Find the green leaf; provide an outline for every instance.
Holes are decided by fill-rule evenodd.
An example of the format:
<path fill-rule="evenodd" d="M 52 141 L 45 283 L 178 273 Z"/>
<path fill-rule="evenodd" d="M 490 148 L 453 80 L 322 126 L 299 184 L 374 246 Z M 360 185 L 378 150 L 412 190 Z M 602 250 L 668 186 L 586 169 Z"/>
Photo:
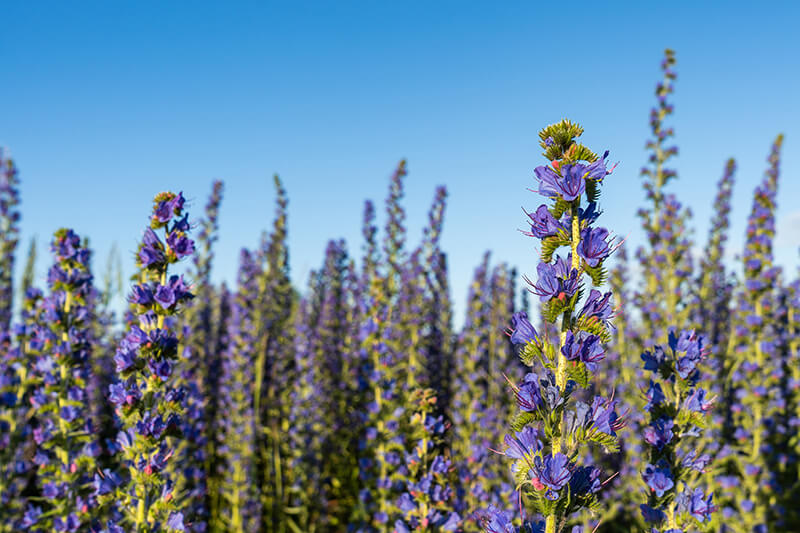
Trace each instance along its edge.
<path fill-rule="evenodd" d="M 596 267 L 592 267 L 584 260 L 582 260 L 582 266 L 585 272 L 590 276 L 592 280 L 593 286 L 598 287 L 604 284 L 608 276 L 607 270 L 603 267 L 603 263 L 601 261 Z"/>
<path fill-rule="evenodd" d="M 560 219 L 567 210 L 571 207 L 571 202 L 566 201 L 561 198 L 558 198 L 555 203 L 555 204 L 551 210 L 551 213 L 555 219 Z"/>
<path fill-rule="evenodd" d="M 520 431 L 527 426 L 537 421 L 541 418 L 538 412 L 531 412 L 519 411 L 511 420 L 510 426 L 513 431 Z"/>
<path fill-rule="evenodd" d="M 599 184 L 596 180 L 590 179 L 585 179 L 586 187 L 586 195 L 589 202 L 596 202 L 599 198 L 600 193 L 599 188 Z"/>
<path fill-rule="evenodd" d="M 616 453 L 619 449 L 618 439 L 616 437 L 597 431 L 590 431 L 588 435 L 588 440 L 603 446 L 607 453 Z"/>
<path fill-rule="evenodd" d="M 552 263 L 553 255 L 558 248 L 564 246 L 568 246 L 572 243 L 569 236 L 564 230 L 559 230 L 558 234 L 556 235 L 545 237 L 541 242 L 542 249 L 541 250 L 541 260 L 547 263 Z"/>
<path fill-rule="evenodd" d="M 591 374 L 584 364 L 580 362 L 573 364 L 575 362 L 569 362 L 566 367 L 566 373 L 568 378 L 576 382 L 580 387 L 584 388 L 588 387 L 589 381 L 591 377 Z"/>
<path fill-rule="evenodd" d="M 574 328 L 598 336 L 604 344 L 610 342 L 611 334 L 603 323 L 595 317 L 580 316 L 574 323 Z"/>
<path fill-rule="evenodd" d="M 682 408 L 678 413 L 676 421 L 677 425 L 693 425 L 701 429 L 707 429 L 707 422 L 702 413 L 694 411 L 689 411 Z"/>

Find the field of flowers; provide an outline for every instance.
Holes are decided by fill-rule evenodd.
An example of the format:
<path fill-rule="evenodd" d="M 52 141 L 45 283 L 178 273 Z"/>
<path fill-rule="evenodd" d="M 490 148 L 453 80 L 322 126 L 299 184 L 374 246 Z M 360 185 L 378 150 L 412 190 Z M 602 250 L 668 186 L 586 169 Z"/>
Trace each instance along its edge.
<path fill-rule="evenodd" d="M 331 240 L 305 289 L 293 288 L 289 276 L 287 193 L 278 177 L 275 219 L 256 250 L 242 249 L 235 287 L 210 282 L 224 184 L 215 182 L 203 213 L 190 213 L 182 192 L 158 192 L 150 209 L 142 205 L 142 233 L 135 259 L 136 273 L 126 286 L 127 310 L 121 315 L 112 304 L 116 282 L 93 276 L 87 237 L 63 227 L 52 236 L 46 287 L 33 284 L 35 253 L 30 254 L 21 280 L 12 280 L 21 222 L 18 169 L 4 150 L 0 158 L 0 531 L 190 532 L 427 532 L 552 533 L 564 531 L 735 532 L 800 531 L 800 277 L 773 264 L 775 213 L 782 136 L 773 141 L 762 182 L 754 192 L 740 263 L 723 263 L 736 163 L 723 161 L 709 232 L 700 258 L 692 255 L 691 214 L 673 194 L 671 96 L 676 79 L 674 53 L 667 49 L 650 119 L 649 160 L 641 174 L 648 203 L 638 211 L 648 242 L 631 251 L 619 236 L 631 228 L 603 228 L 603 182 L 615 178 L 606 148 L 581 145 L 582 127 L 566 119 L 539 132 L 543 154 L 526 197 L 526 232 L 541 253 L 521 272 L 486 255 L 475 269 L 462 330 L 453 328 L 446 252 L 439 246 L 448 192 L 437 188 L 421 240 L 412 244 L 404 226 L 404 161 L 390 177 L 385 228 L 376 227 L 376 205 L 365 202 L 360 258 L 351 256 L 344 241 Z"/>

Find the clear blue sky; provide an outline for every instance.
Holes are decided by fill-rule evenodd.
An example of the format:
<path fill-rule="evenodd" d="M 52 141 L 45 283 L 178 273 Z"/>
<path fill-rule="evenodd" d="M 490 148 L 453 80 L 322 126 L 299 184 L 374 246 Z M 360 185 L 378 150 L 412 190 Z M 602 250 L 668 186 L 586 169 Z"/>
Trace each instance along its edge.
<path fill-rule="evenodd" d="M 647 157 L 643 149 L 662 50 L 669 45 L 677 51 L 679 79 L 675 96 L 679 180 L 671 188 L 694 209 L 698 241 L 705 241 L 715 185 L 727 156 L 740 162 L 733 209 L 732 251 L 740 249 L 752 190 L 763 175 L 768 147 L 778 131 L 786 134 L 779 204 L 779 260 L 794 272 L 800 235 L 799 193 L 800 95 L 800 4 L 740 2 L 620 3 L 501 2 L 114 2 L 5 2 L 0 3 L 1 144 L 9 147 L 21 170 L 23 209 L 21 257 L 32 234 L 42 243 L 62 224 L 90 236 L 97 251 L 95 269 L 100 272 L 112 242 L 118 242 L 128 269 L 154 193 L 166 189 L 184 190 L 199 217 L 213 178 L 227 182 L 215 278 L 233 280 L 239 247 L 257 245 L 259 232 L 271 223 L 275 201 L 269 176 L 280 173 L 289 192 L 292 275 L 299 287 L 320 261 L 328 238 L 346 237 L 352 253 L 360 255 L 360 223 L 363 200 L 370 197 L 382 206 L 389 174 L 400 157 L 409 160 L 406 203 L 412 240 L 417 240 L 436 184 L 445 184 L 450 192 L 443 243 L 450 259 L 454 299 L 462 305 L 470 275 L 485 248 L 529 274 L 535 270 L 534 242 L 516 232 L 525 222 L 520 207 L 535 208 L 539 200 L 524 189 L 533 184 L 532 169 L 542 163 L 535 133 L 543 126 L 567 116 L 586 127 L 585 143 L 596 150 L 609 149 L 619 168 L 606 182 L 603 223 L 635 244 L 642 239 L 635 211 L 643 199 L 638 172 Z M 39 281 L 50 258 L 40 246 Z"/>

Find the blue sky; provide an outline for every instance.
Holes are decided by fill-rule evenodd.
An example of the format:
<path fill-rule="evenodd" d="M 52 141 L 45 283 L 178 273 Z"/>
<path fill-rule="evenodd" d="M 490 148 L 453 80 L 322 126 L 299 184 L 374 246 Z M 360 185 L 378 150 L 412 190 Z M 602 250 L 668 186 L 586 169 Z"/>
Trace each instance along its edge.
<path fill-rule="evenodd" d="M 112 243 L 117 241 L 128 269 L 154 193 L 167 189 L 183 190 L 198 217 L 214 178 L 226 180 L 215 278 L 233 280 L 239 247 L 253 247 L 273 216 L 274 197 L 270 176 L 280 173 L 290 196 L 290 241 L 293 279 L 302 287 L 309 271 L 320 263 L 327 239 L 345 237 L 352 253 L 359 256 L 362 201 L 369 197 L 382 206 L 389 175 L 399 159 L 408 158 L 406 209 L 412 242 L 417 241 L 436 185 L 445 184 L 450 193 L 442 245 L 449 254 L 454 299 L 461 307 L 471 273 L 485 248 L 527 273 L 535 270 L 534 242 L 516 232 L 525 222 L 520 207 L 535 208 L 539 200 L 525 189 L 533 184 L 532 169 L 542 163 L 536 133 L 543 126 L 567 116 L 585 126 L 584 143 L 598 151 L 608 149 L 619 166 L 604 188 L 602 223 L 635 244 L 642 240 L 635 212 L 644 200 L 638 173 L 646 158 L 644 144 L 662 50 L 669 45 L 677 51 L 679 77 L 674 101 L 679 180 L 669 187 L 695 211 L 696 238 L 705 241 L 715 184 L 729 155 L 738 159 L 730 250 L 741 249 L 751 193 L 763 174 L 769 146 L 778 131 L 786 134 L 779 199 L 778 260 L 794 273 L 800 241 L 800 209 L 797 205 L 800 137 L 798 3 L 675 2 L 608 3 L 508 2 L 38 2 L 2 2 L 0 144 L 9 147 L 21 171 L 23 208 L 21 256 L 32 234 L 43 244 L 57 227 L 67 225 L 92 238 L 98 272 Z M 39 262 L 39 281 L 44 277 L 46 259 Z"/>

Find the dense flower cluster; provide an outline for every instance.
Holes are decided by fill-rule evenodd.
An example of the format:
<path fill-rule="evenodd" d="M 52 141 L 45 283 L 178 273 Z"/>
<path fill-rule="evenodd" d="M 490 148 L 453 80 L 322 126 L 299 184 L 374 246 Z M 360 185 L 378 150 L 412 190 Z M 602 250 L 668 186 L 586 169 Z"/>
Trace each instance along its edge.
<path fill-rule="evenodd" d="M 38 343 L 30 347 L 36 358 L 34 369 L 37 386 L 29 399 L 35 410 L 33 436 L 37 448 L 33 461 L 37 468 L 37 479 L 44 499 L 41 505 L 29 504 L 21 526 L 34 531 L 74 531 L 88 526 L 92 515 L 90 511 L 95 506 L 94 497 L 88 489 L 93 468 L 100 449 L 95 439 L 88 401 L 87 389 L 93 340 L 90 326 L 92 319 L 92 276 L 89 270 L 90 253 L 78 235 L 67 228 L 56 232 L 51 247 L 56 260 L 48 273 L 49 295 L 40 302 L 42 317 L 49 328 L 37 330 Z"/>
<path fill-rule="evenodd" d="M 149 227 L 145 230 L 137 256 L 140 282 L 132 287 L 129 300 L 139 322 L 132 324 L 118 345 L 114 361 L 119 380 L 109 386 L 108 401 L 114 405 L 121 422 L 121 429 L 117 441 L 122 455 L 121 472 L 100 472 L 95 475 L 95 496 L 102 501 L 115 504 L 119 518 L 109 521 L 108 529 L 113 532 L 120 528 L 137 532 L 159 530 L 185 531 L 184 517 L 174 490 L 175 480 L 168 475 L 168 464 L 175 451 L 172 438 L 180 436 L 183 425 L 181 419 L 185 389 L 174 385 L 180 342 L 174 327 L 175 317 L 192 297 L 188 284 L 181 275 L 169 275 L 167 267 L 194 253 L 194 242 L 187 236 L 190 228 L 182 194 L 166 192 L 156 195 Z"/>
<path fill-rule="evenodd" d="M 700 487 L 690 488 L 698 474 L 705 473 L 712 458 L 699 448 L 695 439 L 706 425 L 706 415 L 713 407 L 715 398 L 698 385 L 701 363 L 707 356 L 708 349 L 705 345 L 705 340 L 693 331 L 683 331 L 678 334 L 671 331 L 667 350 L 658 345 L 641 355 L 645 370 L 650 372 L 650 382 L 645 394 L 647 400 L 648 424 L 643 428 L 642 435 L 648 449 L 648 458 L 641 475 L 647 488 L 648 502 L 641 505 L 642 516 L 647 523 L 655 528 L 666 527 L 668 531 L 694 531 L 701 524 L 708 521 L 714 509 L 713 493 L 705 492 Z"/>
<path fill-rule="evenodd" d="M 574 140 L 584 132 L 581 127 L 566 120 L 540 131 L 541 145 L 552 164 L 534 170 L 540 185 L 538 191 L 553 203 L 540 206 L 531 216 L 531 235 L 541 239 L 542 260 L 537 267 L 538 279 L 534 282 L 529 280 L 530 288 L 543 305 L 543 316 L 548 323 L 560 320 L 560 337 L 552 339 L 539 335 L 523 310 L 512 316 L 511 343 L 520 346 L 522 361 L 533 369 L 514 389 L 518 410 L 511 425 L 512 432 L 505 436 L 503 454 L 512 461 L 511 470 L 522 502 L 546 518 L 545 532 L 563 531 L 573 513 L 585 508 L 595 508 L 604 479 L 599 468 L 580 463 L 591 442 L 615 451 L 617 432 L 624 424 L 615 409 L 617 402 L 599 395 L 578 400 L 582 388 L 586 388 L 605 357 L 605 344 L 610 338 L 610 323 L 613 313 L 610 292 L 604 293 L 596 289 L 606 277 L 603 264 L 615 247 L 607 229 L 593 226 L 599 215 L 597 204 L 600 186 L 607 175 L 606 154 L 601 158 Z M 495 509 L 483 517 L 484 529 L 491 531 L 504 521 L 506 514 Z M 560 247 L 568 247 L 565 257 L 553 255 Z M 584 194 L 588 204 L 581 205 Z M 583 298 L 586 283 L 589 291 Z"/>

